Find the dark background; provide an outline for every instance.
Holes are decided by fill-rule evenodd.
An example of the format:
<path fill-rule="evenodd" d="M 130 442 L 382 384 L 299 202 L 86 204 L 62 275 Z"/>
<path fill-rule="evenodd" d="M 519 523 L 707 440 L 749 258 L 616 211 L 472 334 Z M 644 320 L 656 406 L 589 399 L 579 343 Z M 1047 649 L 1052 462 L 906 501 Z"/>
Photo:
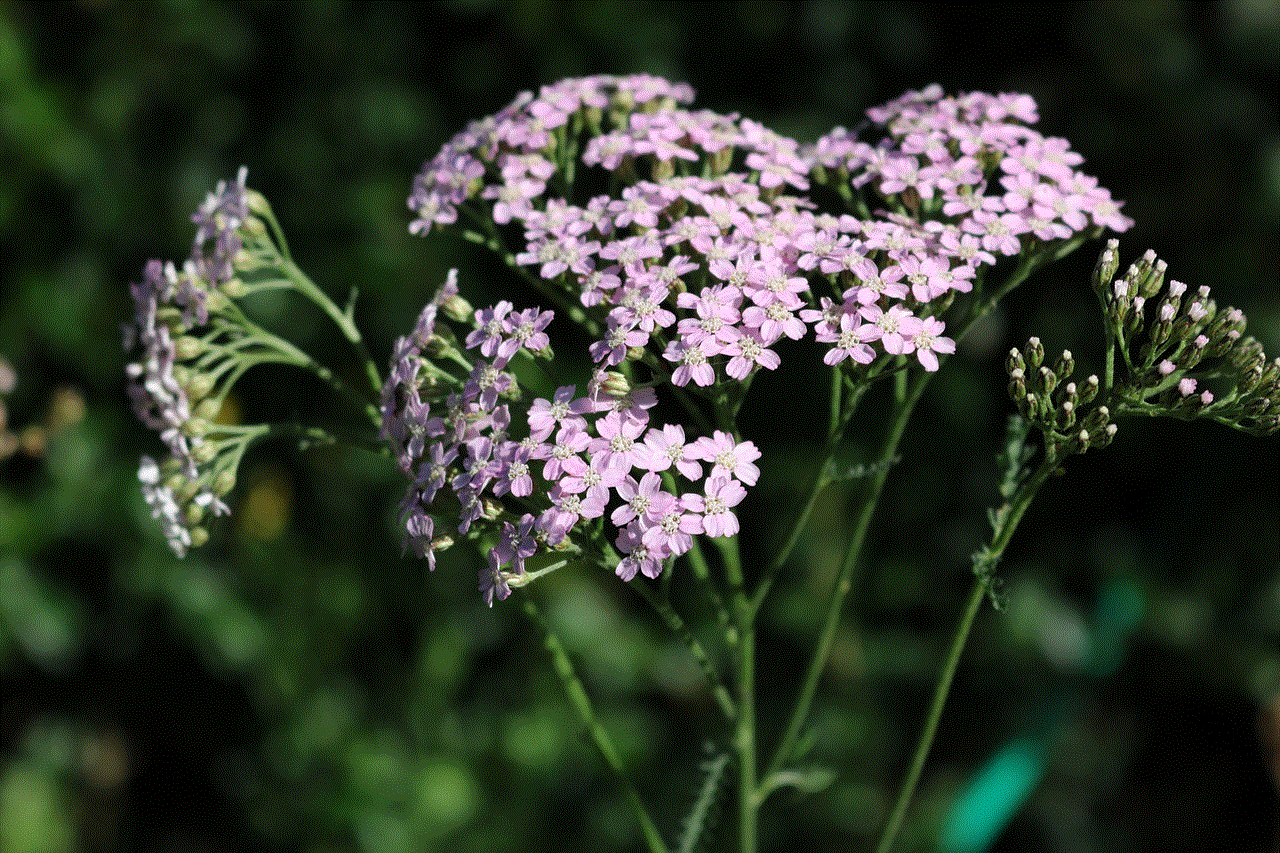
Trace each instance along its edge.
<path fill-rule="evenodd" d="M 1040 103 L 1043 132 L 1065 136 L 1138 224 L 1120 243 L 1124 262 L 1153 247 L 1177 277 L 1245 310 L 1270 355 L 1280 354 L 1280 5 L 1270 2 L 1033 4 L 512 2 L 227 4 L 0 3 L 0 354 L 15 367 L 0 482 L 0 853 L 87 851 L 367 851 L 616 850 L 635 845 L 634 823 L 544 665 L 538 638 L 513 607 L 483 608 L 474 590 L 475 561 L 457 548 L 433 575 L 401 556 L 393 523 L 401 485 L 388 462 L 351 452 L 266 446 L 245 460 L 230 518 L 185 562 L 169 554 L 136 489 L 137 457 L 160 446 L 133 418 L 124 393 L 119 328 L 130 310 L 126 289 L 149 257 L 183 258 L 191 241 L 189 214 L 213 185 L 247 164 L 250 184 L 270 197 L 299 261 L 336 299 L 359 287 L 361 324 L 379 361 L 451 265 L 470 295 L 528 293 L 451 237 L 410 238 L 405 200 L 414 172 L 453 133 L 529 88 L 569 75 L 647 71 L 691 82 L 701 107 L 739 112 L 806 141 L 911 87 L 1030 92 Z M 932 850 L 976 774 L 1013 737 L 1040 744 L 1034 791 L 994 842 L 993 851 L 1276 851 L 1280 762 L 1280 449 L 1210 424 L 1125 423 L 1114 446 L 1078 459 L 1043 491 L 1005 557 L 1009 610 L 981 615 L 899 850 Z M 967 554 L 982 542 L 1005 415 L 1001 352 L 1031 334 L 1097 368 L 1099 330 L 1087 283 L 1095 245 L 1025 284 L 984 336 L 949 364 L 920 408 L 882 506 L 820 697 L 814 758 L 841 771 L 833 786 L 808 798 L 778 794 L 763 811 L 764 849 L 868 849 L 899 781 L 967 581 Z M 714 713 L 682 652 L 621 583 L 565 573 L 535 587 L 668 837 L 694 796 Z M 762 658 L 762 737 L 771 745 L 806 657 L 847 525 L 850 496 L 832 489 L 768 610 Z M 742 429 L 765 449 L 765 476 L 743 507 L 748 555 L 775 548 L 805 479 L 804 459 L 826 403 L 794 394 L 806 372 L 759 380 Z M 318 388 L 288 372 L 251 373 L 240 400 L 247 419 L 335 416 Z M 347 352 L 318 318 L 281 305 L 274 324 L 338 364 Z M 851 458 L 871 452 L 874 422 L 852 436 Z M 711 847 L 730 849 L 730 819 Z"/>

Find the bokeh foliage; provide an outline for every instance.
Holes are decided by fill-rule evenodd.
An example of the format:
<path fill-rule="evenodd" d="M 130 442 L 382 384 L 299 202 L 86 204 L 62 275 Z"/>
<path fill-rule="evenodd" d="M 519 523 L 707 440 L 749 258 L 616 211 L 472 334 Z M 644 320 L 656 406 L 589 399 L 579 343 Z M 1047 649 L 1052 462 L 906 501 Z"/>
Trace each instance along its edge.
<path fill-rule="evenodd" d="M 626 849 L 636 837 L 629 815 L 547 671 L 536 635 L 513 608 L 484 609 L 474 590 L 475 566 L 455 549 L 432 577 L 400 553 L 394 523 L 400 485 L 388 461 L 338 449 L 265 448 L 246 461 L 230 518 L 208 547 L 179 562 L 166 549 L 136 487 L 137 457 L 158 447 L 128 411 L 119 341 L 129 283 L 149 257 L 182 258 L 190 242 L 189 214 L 210 186 L 248 164 L 251 184 L 271 199 L 300 261 L 336 298 L 357 287 L 361 325 L 376 355 L 408 327 L 429 290 L 456 264 L 475 302 L 499 292 L 532 301 L 509 274 L 454 240 L 410 238 L 404 201 L 413 172 L 453 132 L 528 88 L 571 74 L 648 71 L 692 82 L 704 107 L 746 114 L 802 139 L 859 119 L 862 109 L 934 80 L 951 90 L 1027 91 L 1038 99 L 1046 132 L 1066 136 L 1139 224 L 1121 243 L 1125 260 L 1154 247 L 1177 277 L 1245 310 L 1269 354 L 1280 353 L 1280 11 L 1274 2 L 1037 4 L 942 8 L 899 2 L 712 3 L 522 2 L 229 4 L 178 0 L 158 3 L 3 3 L 0 13 L 0 351 L 19 378 L 4 404 L 15 450 L 0 463 L 0 853 L 181 850 L 356 851 Z M 1008 612 L 981 617 L 901 849 L 928 850 L 947 832 L 975 774 L 1037 767 L 1035 790 L 992 849 L 1087 851 L 1263 850 L 1274 839 L 1280 726 L 1280 451 L 1275 443 L 1196 424 L 1125 424 L 1114 446 L 1080 459 L 1042 494 L 1007 556 Z M 778 796 L 764 814 L 765 849 L 861 850 L 877 832 L 912 740 L 996 490 L 995 454 L 1006 412 L 1000 356 L 1031 333 L 1096 365 L 1099 343 L 1085 252 L 1036 277 L 938 380 L 910 432 L 826 679 L 814 758 L 838 764 L 838 781 L 814 797 Z M 694 668 L 621 583 L 565 574 L 535 588 L 669 836 L 693 797 L 715 717 Z M 763 731 L 777 731 L 842 544 L 858 483 L 828 492 L 770 610 L 761 663 Z M 766 449 L 765 475 L 743 511 L 757 555 L 784 538 L 774 506 L 795 503 L 824 403 L 789 396 L 800 371 L 759 380 L 743 429 Z M 238 401 L 249 418 L 341 417 L 317 385 L 288 371 L 252 373 Z M 345 350 L 321 319 L 284 302 L 268 308 L 276 326 L 340 364 Z M 1030 763 L 988 764 L 1024 737 Z M 872 442 L 871 426 L 854 436 L 850 463 Z"/>

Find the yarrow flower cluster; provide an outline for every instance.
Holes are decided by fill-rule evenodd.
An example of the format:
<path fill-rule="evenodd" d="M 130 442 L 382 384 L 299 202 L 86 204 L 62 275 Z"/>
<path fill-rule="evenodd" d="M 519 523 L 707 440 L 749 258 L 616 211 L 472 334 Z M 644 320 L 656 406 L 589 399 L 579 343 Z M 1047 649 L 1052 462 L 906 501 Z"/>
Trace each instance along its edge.
<path fill-rule="evenodd" d="M 1105 228 L 1124 230 L 1131 224 L 1097 181 L 1075 170 L 1082 160 L 1060 139 L 1046 139 L 1031 128 L 1037 110 L 1028 96 L 972 94 L 948 99 L 934 86 L 868 112 L 885 135 L 877 144 L 866 143 L 840 127 L 808 146 L 738 116 L 689 109 L 691 88 L 648 76 L 598 76 L 561 82 L 521 96 L 497 114 L 469 125 L 428 162 L 413 183 L 411 232 L 461 226 L 526 272 L 535 286 L 596 338 L 588 350 L 598 369 L 588 396 L 565 386 L 553 401 L 535 400 L 511 438 L 512 414 L 501 400 L 520 393 L 504 364 L 545 326 L 538 311 L 516 314 L 508 302 L 475 313 L 465 347 L 479 352 L 461 392 L 431 366 L 431 327 L 452 283 L 425 310 L 416 335 L 402 340 L 384 398 L 384 423 L 412 486 L 406 505 L 406 528 L 415 551 L 431 559 L 432 502 L 448 482 L 461 509 L 460 533 L 485 516 L 504 527 L 483 583 L 491 600 L 540 543 L 557 548 L 578 523 L 603 517 L 611 499 L 623 502 L 607 516 L 617 529 L 618 575 L 657 574 L 665 558 L 687 551 L 692 534 L 726 535 L 737 530 L 732 510 L 755 480 L 754 468 L 714 465 L 700 493 L 698 463 L 748 453 L 722 430 L 687 444 L 681 426 L 649 424 L 654 388 L 666 384 L 712 401 L 718 413 L 734 410 L 755 372 L 780 367 L 779 344 L 809 338 L 825 346 L 824 363 L 863 378 L 909 358 L 931 372 L 956 348 L 942 316 L 957 295 L 971 293 L 999 258 L 1036 253 Z M 532 462 L 551 503 L 510 517 L 486 499 L 530 497 Z M 599 390 L 613 381 L 625 389 L 637 369 L 650 377 L 623 403 L 602 404 Z M 840 197 L 852 212 L 824 213 L 819 202 Z M 661 490 L 659 472 L 673 470 L 685 481 Z M 422 381 L 438 396 L 430 416 Z M 598 183 L 612 191 L 574 193 Z"/>
<path fill-rule="evenodd" d="M 1166 264 L 1149 251 L 1131 265 L 1123 276 L 1115 276 L 1119 266 L 1117 243 L 1111 240 L 1097 262 L 1093 284 L 1106 318 L 1109 356 L 1106 384 L 1115 386 L 1115 395 L 1126 413 L 1149 414 L 1165 412 L 1182 418 L 1205 417 L 1260 435 L 1280 430 L 1280 358 L 1267 360 L 1260 342 L 1244 333 L 1247 319 L 1238 308 L 1218 308 L 1206 285 L 1192 290 L 1184 283 L 1171 279 L 1165 282 Z M 1112 350 L 1121 360 L 1113 365 Z"/>
<path fill-rule="evenodd" d="M 141 349 L 141 357 L 127 366 L 129 394 L 140 421 L 160 433 L 170 455 L 163 465 L 145 456 L 138 474 L 154 517 L 161 520 L 166 538 L 180 557 L 189 546 L 202 544 L 207 535 L 200 525 L 206 514 L 226 514 L 229 510 L 222 499 L 234 482 L 225 476 L 201 474 L 199 468 L 217 457 L 218 446 L 206 437 L 222 403 L 217 383 L 236 362 L 210 346 L 217 334 L 202 338 L 192 333 L 211 324 L 235 337 L 224 321 L 231 304 L 225 291 L 235 289 L 234 257 L 242 248 L 240 229 L 248 217 L 245 183 L 246 171 L 242 169 L 233 184 L 220 183 L 192 218 L 198 227 L 191 254 L 179 270 L 172 262 L 148 261 L 141 281 L 131 286 L 135 315 L 123 328 L 124 350 Z"/>
<path fill-rule="evenodd" d="M 601 333 L 590 354 L 601 366 L 613 368 L 635 354 L 677 386 L 705 387 L 780 366 L 776 343 L 809 335 L 827 345 L 826 364 L 870 365 L 877 357 L 914 356 L 927 371 L 938 369 L 938 355 L 955 351 L 940 315 L 958 293 L 968 293 L 997 258 L 1019 254 L 1102 227 L 1124 230 L 1131 224 L 1096 180 L 1074 170 L 1081 160 L 1061 139 L 1046 139 L 1026 125 L 1036 120 L 1035 104 L 1026 96 L 973 94 L 946 99 L 935 86 L 868 112 L 888 135 L 874 147 L 839 128 L 808 147 L 739 116 L 685 109 L 691 90 L 650 77 L 600 77 L 564 81 L 520 97 L 500 113 L 467 127 L 422 169 L 408 204 L 418 214 L 411 231 L 455 224 L 460 213 L 520 231 L 513 259 L 599 316 Z M 591 166 L 603 169 L 623 190 L 575 202 L 561 193 L 566 180 Z M 819 184 L 845 195 L 872 189 L 875 212 L 859 197 L 860 215 L 819 213 L 811 192 Z"/>
<path fill-rule="evenodd" d="M 144 456 L 138 471 L 144 495 L 172 548 L 179 556 L 208 539 L 203 524 L 207 516 L 229 513 L 224 498 L 234 486 L 237 466 L 249 443 L 271 431 L 267 425 L 242 426 L 218 421 L 224 400 L 237 380 L 252 366 L 269 362 L 319 368 L 292 344 L 256 325 L 242 310 L 239 300 L 259 290 L 296 286 L 301 274 L 282 251 L 283 242 L 264 197 L 246 188 L 247 171 L 242 168 L 233 183 L 220 182 L 191 218 L 197 228 L 190 255 L 181 265 L 157 260 L 148 261 L 141 281 L 130 286 L 135 315 L 123 328 L 124 350 L 139 352 L 136 360 L 127 365 L 128 391 L 140 421 L 160 434 L 169 454 L 163 462 Z"/>
<path fill-rule="evenodd" d="M 572 385 L 560 386 L 552 397 L 527 399 L 509 365 L 513 357 L 547 358 L 550 354 L 545 330 L 554 312 L 531 309 L 518 311 L 508 302 L 475 311 L 459 296 L 455 270 L 423 311 L 412 334 L 397 340 L 383 397 L 383 430 L 410 485 L 402 505 L 406 543 L 434 569 L 436 552 L 452 545 L 453 534 L 436 530 L 439 516 L 456 517 L 456 534 L 492 538 L 480 585 L 488 602 L 508 596 L 512 584 L 522 584 L 527 560 L 538 552 L 604 552 L 610 539 L 621 556 L 614 555 L 617 575 L 628 581 L 638 573 L 656 578 L 668 558 L 688 552 L 696 535 L 730 536 L 739 530 L 733 509 L 759 477 L 756 446 L 721 431 L 692 440 L 680 426 L 652 424 L 649 411 L 658 401 L 652 387 L 632 387 L 621 374 L 599 374 L 584 394 Z M 445 319 L 468 324 L 461 343 Z"/>

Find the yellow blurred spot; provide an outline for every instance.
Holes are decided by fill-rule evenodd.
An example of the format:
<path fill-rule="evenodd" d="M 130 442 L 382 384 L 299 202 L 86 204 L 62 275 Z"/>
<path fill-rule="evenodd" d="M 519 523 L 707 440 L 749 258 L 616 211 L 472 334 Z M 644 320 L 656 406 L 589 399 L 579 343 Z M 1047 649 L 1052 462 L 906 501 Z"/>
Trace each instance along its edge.
<path fill-rule="evenodd" d="M 250 475 L 250 485 L 248 493 L 239 508 L 239 526 L 242 536 L 259 541 L 273 541 L 283 533 L 290 521 L 294 494 L 291 480 L 285 470 L 276 465 L 264 463 L 255 467 Z"/>

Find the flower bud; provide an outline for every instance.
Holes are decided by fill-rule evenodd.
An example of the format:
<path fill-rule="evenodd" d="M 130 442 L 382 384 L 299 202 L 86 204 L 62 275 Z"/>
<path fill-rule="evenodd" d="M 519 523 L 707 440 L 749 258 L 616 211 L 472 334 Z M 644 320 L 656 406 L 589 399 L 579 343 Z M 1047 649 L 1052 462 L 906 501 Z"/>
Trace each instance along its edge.
<path fill-rule="evenodd" d="M 474 315 L 474 308 L 465 298 L 455 292 L 447 297 L 440 306 L 440 310 L 449 319 L 459 323 L 471 323 Z"/>
<path fill-rule="evenodd" d="M 1053 392 L 1058 383 L 1058 379 L 1055 373 L 1046 366 L 1041 366 L 1038 372 L 1038 384 L 1044 395 L 1048 396 Z"/>
<path fill-rule="evenodd" d="M 1139 285 L 1139 294 L 1149 299 L 1159 292 L 1163 283 L 1167 265 L 1165 261 L 1156 259 L 1143 281 Z"/>
<path fill-rule="evenodd" d="M 228 469 L 220 472 L 213 480 L 212 485 L 212 489 L 218 496 L 223 497 L 227 496 L 234 488 L 236 481 L 236 476 L 234 470 Z"/>
<path fill-rule="evenodd" d="M 653 181 L 658 182 L 667 180 L 674 176 L 675 172 L 675 166 L 673 160 L 655 160 L 652 169 Z"/>
<path fill-rule="evenodd" d="M 239 277 L 232 277 L 219 285 L 220 292 L 229 299 L 233 300 L 243 298 L 248 292 L 248 287 Z"/>
<path fill-rule="evenodd" d="M 173 340 L 175 357 L 180 360 L 189 360 L 197 358 L 204 349 L 205 345 L 203 341 L 196 337 L 188 335 L 183 335 Z"/>
<path fill-rule="evenodd" d="M 612 397 L 619 398 L 627 396 L 631 391 L 631 386 L 626 376 L 618 372 L 612 371 L 605 371 L 600 375 L 599 392 Z"/>
<path fill-rule="evenodd" d="M 1104 406 L 1099 406 L 1089 412 L 1082 422 L 1082 428 L 1092 434 L 1102 429 L 1108 424 L 1110 415 L 1108 407 Z"/>
<path fill-rule="evenodd" d="M 1118 430 L 1117 424 L 1109 423 L 1101 430 L 1091 435 L 1090 440 L 1092 445 L 1096 447 L 1101 448 L 1108 446 L 1112 441 Z"/>
<path fill-rule="evenodd" d="M 1024 355 L 1026 363 L 1031 370 L 1035 370 L 1041 366 L 1044 356 L 1044 349 L 1038 337 L 1031 337 L 1024 348 Z"/>
<path fill-rule="evenodd" d="M 1097 376 L 1091 374 L 1085 381 L 1084 386 L 1079 389 L 1079 398 L 1078 405 L 1082 406 L 1087 404 L 1095 398 L 1100 388 L 1100 382 Z"/>
<path fill-rule="evenodd" d="M 209 536 L 207 530 L 202 527 L 194 527 L 189 529 L 189 533 L 191 546 L 197 548 L 202 546 L 207 543 Z"/>
<path fill-rule="evenodd" d="M 1015 370 L 1024 374 L 1026 366 L 1021 353 L 1015 348 L 1012 347 L 1006 360 L 1006 371 L 1012 377 Z"/>
<path fill-rule="evenodd" d="M 1058 409 L 1057 426 L 1062 429 L 1071 427 L 1075 421 L 1075 404 L 1070 400 L 1064 400 Z"/>
<path fill-rule="evenodd" d="M 1127 335 L 1131 337 L 1141 328 L 1145 321 L 1145 297 L 1139 297 L 1134 298 L 1132 305 L 1132 312 L 1128 317 L 1126 324 L 1125 324 Z"/>
<path fill-rule="evenodd" d="M 214 376 L 208 373 L 192 371 L 188 376 L 186 382 L 180 382 L 190 401 L 203 400 L 211 393 L 216 381 Z"/>
<path fill-rule="evenodd" d="M 443 534 L 432 539 L 430 545 L 432 551 L 443 551 L 448 549 L 453 546 L 454 542 L 453 537 L 447 534 Z"/>
<path fill-rule="evenodd" d="M 1074 361 L 1072 353 L 1068 350 L 1064 350 L 1057 362 L 1054 369 L 1054 373 L 1059 382 L 1067 380 L 1074 371 Z"/>
<path fill-rule="evenodd" d="M 204 508 L 200 503 L 193 501 L 186 505 L 183 514 L 184 520 L 188 526 L 193 526 L 198 525 L 203 521 L 205 513 Z"/>
<path fill-rule="evenodd" d="M 1010 372 L 1010 381 L 1008 385 L 1008 392 L 1012 400 L 1017 401 L 1023 400 L 1027 395 L 1027 391 L 1023 371 L 1020 369 L 1016 368 Z"/>
<path fill-rule="evenodd" d="M 1092 280 L 1094 288 L 1101 302 L 1106 303 L 1109 285 L 1114 278 L 1117 271 L 1119 262 L 1118 251 L 1118 240 L 1110 239 L 1100 254 L 1094 269 Z"/>
<path fill-rule="evenodd" d="M 193 409 L 193 415 L 198 418 L 211 422 L 216 419 L 221 409 L 221 402 L 213 398 L 207 398 L 200 401 Z"/>

